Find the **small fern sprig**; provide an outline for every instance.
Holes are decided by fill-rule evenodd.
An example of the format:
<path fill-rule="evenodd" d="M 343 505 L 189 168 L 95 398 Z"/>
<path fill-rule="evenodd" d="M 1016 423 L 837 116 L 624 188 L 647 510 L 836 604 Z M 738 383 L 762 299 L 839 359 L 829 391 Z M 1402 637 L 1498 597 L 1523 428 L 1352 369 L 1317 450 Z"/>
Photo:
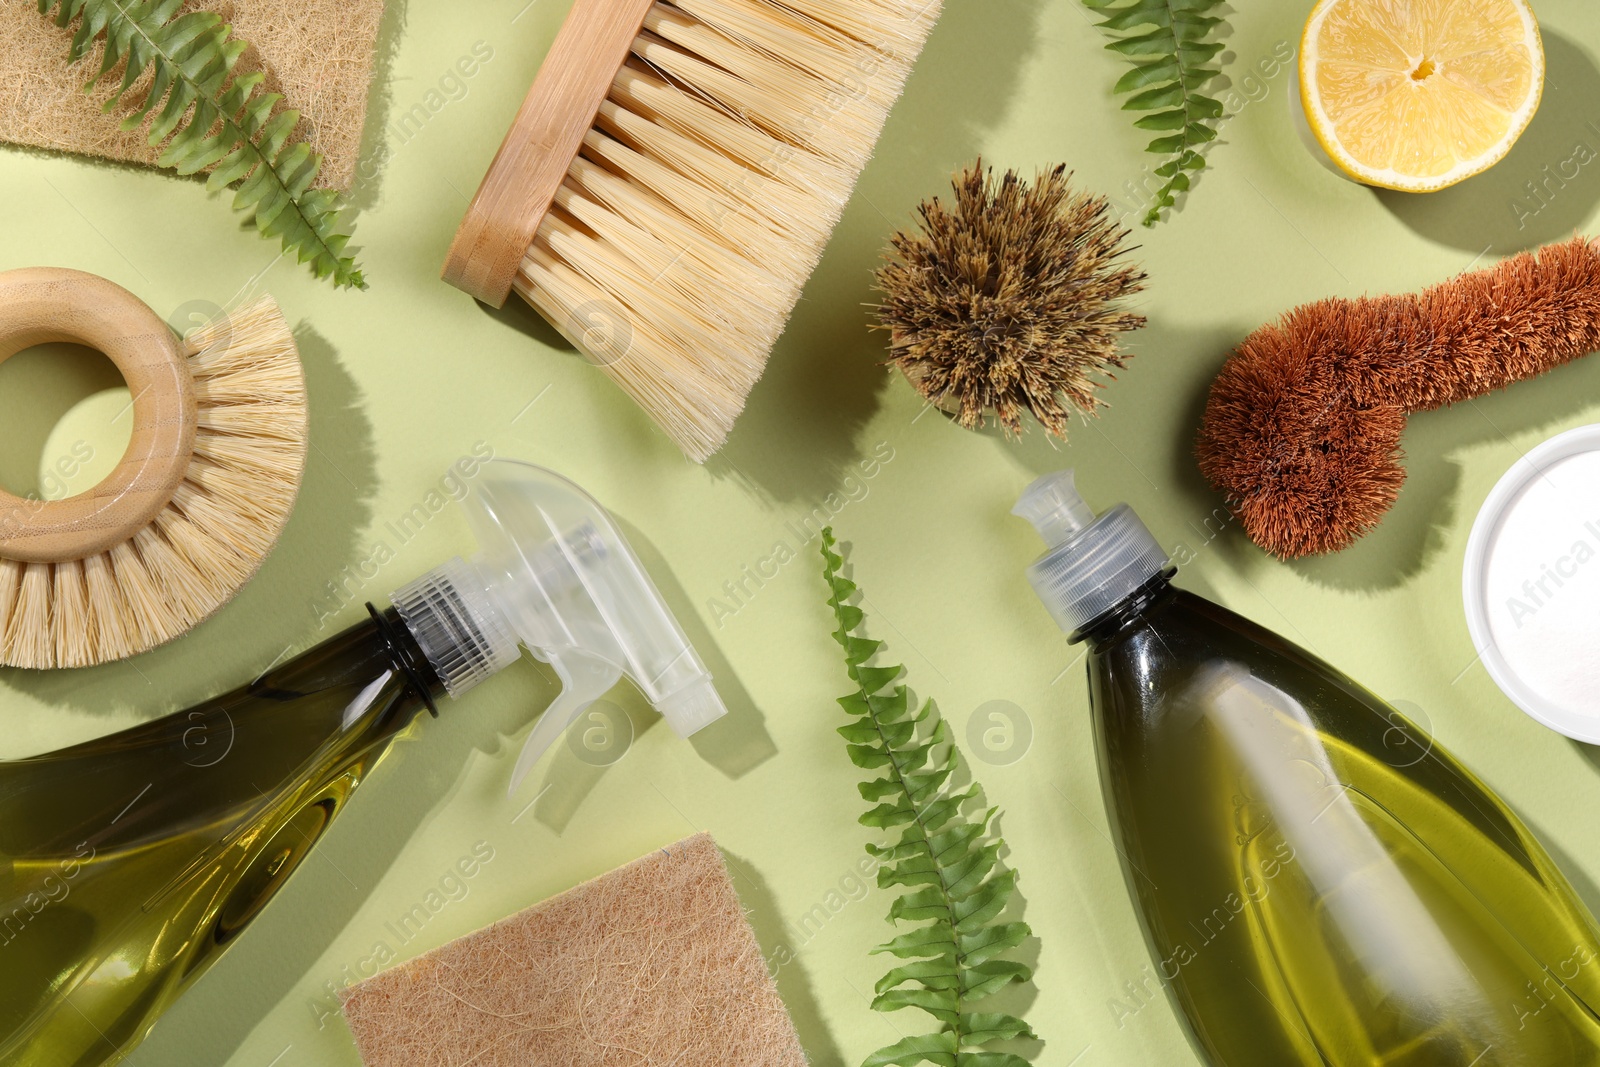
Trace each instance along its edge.
<path fill-rule="evenodd" d="M 304 141 L 290 139 L 300 117 L 296 110 L 273 112 L 282 95 L 258 91 L 265 76 L 258 71 L 232 78 L 233 69 L 249 43 L 231 37 L 231 29 L 215 12 L 197 11 L 179 14 L 183 0 L 38 0 L 39 11 L 63 29 L 77 23 L 68 62 L 79 62 L 100 42 L 104 49 L 98 70 L 84 87 L 88 93 L 125 61 L 120 81 L 102 110 L 110 112 L 149 71 L 145 95 L 121 126 L 130 131 L 154 113 L 149 140 L 154 148 L 166 143 L 157 163 L 186 176 L 214 166 L 206 184 L 209 192 L 235 186 L 234 209 L 245 212 L 264 238 L 276 237 L 320 278 L 331 276 L 336 285 L 366 288 L 362 275 L 351 257 L 342 256 L 349 237 L 335 231 L 341 199 L 336 190 L 311 188 L 323 161 Z"/>
<path fill-rule="evenodd" d="M 1176 205 L 1176 195 L 1190 188 L 1189 172 L 1202 170 L 1206 162 L 1199 148 L 1217 137 L 1217 121 L 1224 115 L 1222 103 L 1199 92 L 1221 72 L 1212 62 L 1224 46 L 1208 38 L 1224 19 L 1207 13 L 1219 7 L 1223 0 L 1082 0 L 1086 7 L 1106 17 L 1098 25 L 1120 36 L 1105 46 L 1127 58 L 1134 66 L 1114 85 L 1114 93 L 1134 93 L 1123 105 L 1124 110 L 1147 112 L 1134 122 L 1138 128 L 1167 133 L 1152 140 L 1146 150 L 1168 158 L 1154 173 L 1164 181 L 1143 221 L 1145 226 L 1154 226 L 1164 209 Z"/>
<path fill-rule="evenodd" d="M 904 959 L 877 983 L 873 1008 L 882 1012 L 918 1007 L 942 1023 L 937 1033 L 909 1036 L 868 1056 L 862 1067 L 901 1067 L 928 1062 L 943 1067 L 1027 1067 L 1027 1061 L 1016 1054 L 981 1050 L 995 1041 L 1036 1037 L 1026 1022 L 1006 1013 L 971 1011 L 972 1005 L 1009 985 L 1030 980 L 1032 971 L 1023 963 L 996 958 L 1019 945 L 1032 932 L 1024 922 L 995 922 L 1010 900 L 1017 882 L 1014 870 L 996 871 L 1002 839 L 985 839 L 998 809 L 991 808 L 975 820 L 962 815 L 961 807 L 979 794 L 977 782 L 960 791 L 948 787 L 959 756 L 931 699 L 914 715 L 909 712 L 907 687 L 893 684 L 902 667 L 868 665 L 883 643 L 854 635 L 864 620 L 862 609 L 848 603 L 858 588 L 841 574 L 843 564 L 831 528 L 822 530 L 824 572 L 838 629 L 832 636 L 845 650 L 846 667 L 855 691 L 837 701 L 854 720 L 839 730 L 857 767 L 885 773 L 858 786 L 863 799 L 877 804 L 858 820 L 878 829 L 902 828 L 894 845 L 865 847 L 878 862 L 878 886 L 907 888 L 890 906 L 889 921 L 925 922 L 872 951 Z"/>

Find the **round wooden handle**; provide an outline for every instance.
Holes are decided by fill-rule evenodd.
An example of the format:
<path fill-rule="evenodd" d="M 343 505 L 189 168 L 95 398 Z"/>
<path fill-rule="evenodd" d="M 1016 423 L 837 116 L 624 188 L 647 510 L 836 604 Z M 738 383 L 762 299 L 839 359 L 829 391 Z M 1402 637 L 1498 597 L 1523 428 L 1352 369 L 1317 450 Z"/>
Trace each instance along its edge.
<path fill-rule="evenodd" d="M 92 274 L 60 268 L 30 268 L 0 273 L 0 362 L 26 348 L 48 342 L 77 342 L 105 353 L 122 374 L 132 395 L 133 428 L 130 443 L 118 466 L 105 480 L 83 494 L 55 501 L 25 500 L 0 489 L 0 557 L 29 562 L 67 562 L 100 553 L 134 536 L 167 505 L 185 475 L 192 457 L 197 421 L 195 390 L 182 345 L 165 322 L 149 307 L 124 288 Z"/>

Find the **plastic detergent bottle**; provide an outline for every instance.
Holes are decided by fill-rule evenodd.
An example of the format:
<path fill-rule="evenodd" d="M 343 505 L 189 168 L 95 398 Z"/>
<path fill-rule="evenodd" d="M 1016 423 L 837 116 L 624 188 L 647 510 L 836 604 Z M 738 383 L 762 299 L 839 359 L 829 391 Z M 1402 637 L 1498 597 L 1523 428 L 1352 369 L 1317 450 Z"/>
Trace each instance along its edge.
<path fill-rule="evenodd" d="M 564 728 L 626 673 L 678 733 L 685 737 L 726 713 L 707 672 L 634 554 L 605 511 L 573 483 L 539 467 L 497 459 L 484 466 L 465 505 L 482 552 L 470 562 L 455 559 L 391 595 L 392 607 L 277 668 L 239 689 L 194 708 L 51 754 L 0 763 L 0 1062 L 11 1067 L 89 1067 L 118 1060 L 144 1037 L 159 1014 L 239 936 L 291 875 L 388 747 L 446 695 L 455 698 L 519 658 L 521 644 L 555 669 L 564 687 L 531 734 L 513 775 L 512 790 Z"/>
<path fill-rule="evenodd" d="M 1390 706 L 1319 658 L 1232 612 L 1169 584 L 1174 570 L 1153 536 L 1125 503 L 1096 516 L 1078 495 L 1068 470 L 1038 479 L 1014 509 L 1033 523 L 1050 548 L 1028 571 L 1035 590 L 1071 640 L 1087 642 L 1090 692 L 1106 806 L 1152 954 L 1153 973 L 1178 1007 L 1203 1058 L 1216 1067 L 1554 1067 L 1600 1064 L 1600 944 L 1593 920 L 1532 834 L 1494 793 Z"/>

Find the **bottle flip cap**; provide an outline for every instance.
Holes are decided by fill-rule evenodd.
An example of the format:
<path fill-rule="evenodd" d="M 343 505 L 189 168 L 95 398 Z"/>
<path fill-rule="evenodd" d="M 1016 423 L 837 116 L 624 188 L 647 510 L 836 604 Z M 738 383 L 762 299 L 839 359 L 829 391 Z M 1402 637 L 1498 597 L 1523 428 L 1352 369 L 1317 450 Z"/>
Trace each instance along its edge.
<path fill-rule="evenodd" d="M 1041 476 L 1026 489 L 1011 512 L 1030 521 L 1050 548 L 1027 571 L 1032 586 L 1063 630 L 1073 635 L 1167 569 L 1171 561 L 1150 532 L 1127 504 L 1119 504 L 1098 516 L 1077 492 L 1073 471 L 1068 469 Z"/>
<path fill-rule="evenodd" d="M 511 460 L 491 460 L 484 465 L 463 505 L 481 550 L 471 561 L 454 559 L 393 594 L 391 599 L 453 698 L 519 659 L 521 645 L 552 666 L 564 687 L 526 741 L 512 777 L 512 792 L 561 733 L 626 674 L 681 737 L 687 737 L 727 714 L 710 676 L 647 573 L 606 511 L 576 484 L 544 468 Z"/>

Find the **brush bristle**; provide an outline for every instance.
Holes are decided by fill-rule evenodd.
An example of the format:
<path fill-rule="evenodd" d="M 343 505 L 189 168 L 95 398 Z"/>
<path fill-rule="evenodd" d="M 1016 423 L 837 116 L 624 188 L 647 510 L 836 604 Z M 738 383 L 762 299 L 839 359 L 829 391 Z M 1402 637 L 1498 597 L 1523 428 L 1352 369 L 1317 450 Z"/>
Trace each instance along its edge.
<path fill-rule="evenodd" d="M 9 613 L 4 637 L 6 661 L 17 666 L 52 665 L 55 659 L 51 628 L 52 618 L 52 565 L 41 563 L 20 563 L 8 560 L 4 564 L 16 572 L 8 583 L 16 589 L 16 598 Z"/>
<path fill-rule="evenodd" d="M 253 576 L 283 529 L 297 495 L 307 450 L 307 408 L 303 373 L 291 331 L 273 300 L 267 298 L 206 326 L 185 339 L 199 409 L 195 453 L 183 483 L 149 527 L 104 553 L 68 563 L 42 564 L 0 559 L 0 663 L 32 669 L 85 666 L 125 658 L 181 635 L 219 609 Z"/>
<path fill-rule="evenodd" d="M 939 12 L 939 0 L 676 0 L 656 4 L 522 263 L 514 288 L 631 395 L 695 461 L 704 461 L 722 445 L 786 324 Z"/>
<path fill-rule="evenodd" d="M 1409 414 L 1482 396 L 1600 349 L 1600 249 L 1580 236 L 1447 281 L 1420 294 L 1324 300 L 1302 306 L 1249 335 L 1224 365 L 1211 388 L 1196 448 L 1201 472 L 1228 500 L 1245 531 L 1258 545 L 1285 559 L 1342 550 L 1374 528 L 1395 502 L 1405 479 L 1401 440 Z"/>
<path fill-rule="evenodd" d="M 946 406 L 966 428 L 980 427 L 991 413 L 1010 436 L 1023 433 L 1023 413 L 1030 413 L 1047 432 L 1065 438 L 1071 412 L 1094 415 L 1104 403 L 1098 391 L 1128 364 L 1122 336 L 1145 325 L 1144 317 L 1126 310 L 1123 303 L 1144 288 L 1145 274 L 1126 260 L 1128 231 L 1114 218 L 1107 198 L 1072 190 L 1065 165 L 1040 173 L 1031 184 L 1012 171 L 997 179 L 980 161 L 954 178 L 952 204 L 933 197 L 919 206 L 920 229 L 896 234 L 876 279 L 884 300 L 877 310 L 878 325 L 891 334 L 891 361 L 930 403 Z"/>

